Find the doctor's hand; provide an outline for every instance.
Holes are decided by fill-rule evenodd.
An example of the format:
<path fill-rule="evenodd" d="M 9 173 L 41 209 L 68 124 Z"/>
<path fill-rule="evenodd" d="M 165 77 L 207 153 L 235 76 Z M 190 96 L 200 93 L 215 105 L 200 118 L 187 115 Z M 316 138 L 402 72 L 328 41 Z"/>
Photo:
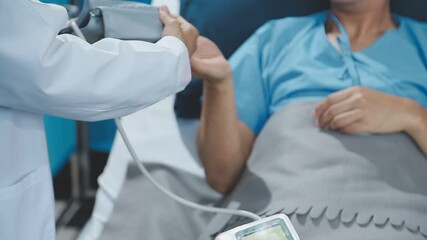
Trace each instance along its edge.
<path fill-rule="evenodd" d="M 387 94 L 363 87 L 354 87 L 332 94 L 316 108 L 313 113 L 318 120 L 318 128 L 327 128 L 349 134 L 367 133 L 380 134 L 392 133 L 404 131 L 411 135 L 419 130 L 425 116 L 426 112 L 422 106 L 412 100 Z"/>
<path fill-rule="evenodd" d="M 227 80 L 231 80 L 232 76 L 232 73 L 230 65 L 220 50 L 217 45 L 207 38 L 201 36 L 198 40 L 197 45 L 197 50 L 191 59 L 192 70 L 194 75 L 202 79 L 207 83 L 212 84 L 218 84 L 226 81 Z"/>
<path fill-rule="evenodd" d="M 163 36 L 173 36 L 178 38 L 183 41 L 187 48 L 191 57 L 196 50 L 197 44 L 197 40 L 199 36 L 199 32 L 195 27 L 180 16 L 177 16 L 170 13 L 169 9 L 165 6 L 160 8 L 160 18 L 164 25 Z"/>

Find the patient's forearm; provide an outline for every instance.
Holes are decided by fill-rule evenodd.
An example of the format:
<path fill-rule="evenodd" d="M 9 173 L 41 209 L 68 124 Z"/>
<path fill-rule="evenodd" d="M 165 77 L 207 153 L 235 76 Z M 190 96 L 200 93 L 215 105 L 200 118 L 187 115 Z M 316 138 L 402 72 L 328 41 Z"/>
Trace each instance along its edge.
<path fill-rule="evenodd" d="M 203 110 L 202 111 L 201 124 L 198 133 L 198 148 L 200 157 L 204 166 L 208 182 L 215 190 L 224 193 L 229 191 L 236 183 L 244 166 L 252 146 L 255 137 L 251 136 L 251 132 L 239 121 L 236 111 L 234 93 L 232 79 L 231 78 L 218 83 L 213 84 L 205 81 L 204 88 Z"/>

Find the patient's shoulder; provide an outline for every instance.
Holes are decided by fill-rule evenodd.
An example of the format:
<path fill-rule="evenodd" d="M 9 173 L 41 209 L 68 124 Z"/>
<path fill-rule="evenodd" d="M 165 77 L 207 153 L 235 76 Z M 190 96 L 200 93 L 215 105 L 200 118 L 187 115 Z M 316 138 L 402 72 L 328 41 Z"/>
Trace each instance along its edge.
<path fill-rule="evenodd" d="M 422 29 L 427 30 L 427 22 L 418 21 L 418 20 L 409 17 L 399 16 L 398 16 L 401 22 L 404 22 L 407 26 L 412 27 L 418 28 Z"/>
<path fill-rule="evenodd" d="M 279 30 L 285 29 L 288 30 L 293 29 L 298 30 L 294 27 L 297 26 L 302 27 L 307 26 L 311 26 L 320 24 L 324 24 L 324 23 L 330 13 L 327 11 L 322 11 L 324 12 L 321 12 L 310 15 L 305 16 L 287 17 L 279 19 L 272 20 L 267 23 L 271 25 Z"/>
<path fill-rule="evenodd" d="M 404 25 L 402 27 L 405 31 L 409 32 L 417 37 L 424 37 L 424 40 L 427 35 L 427 23 L 425 22 L 418 21 L 414 19 L 406 17 L 399 17 L 400 19 L 400 23 Z"/>
<path fill-rule="evenodd" d="M 426 65 L 427 63 L 427 40 L 426 42 L 427 36 L 427 23 L 418 21 L 417 20 L 405 17 L 400 17 L 400 22 L 401 26 L 400 27 L 401 31 L 403 31 L 406 37 L 417 49 L 421 56 L 420 56 L 424 61 Z"/>
<path fill-rule="evenodd" d="M 326 11 L 306 16 L 294 17 L 288 17 L 279 19 L 271 20 L 258 29 L 255 34 L 261 39 L 271 43 L 275 41 L 279 41 L 283 44 L 284 43 L 289 43 L 293 40 L 297 40 L 303 37 L 308 37 L 314 28 L 323 27 L 324 23 L 328 17 L 328 13 L 329 12 Z"/>

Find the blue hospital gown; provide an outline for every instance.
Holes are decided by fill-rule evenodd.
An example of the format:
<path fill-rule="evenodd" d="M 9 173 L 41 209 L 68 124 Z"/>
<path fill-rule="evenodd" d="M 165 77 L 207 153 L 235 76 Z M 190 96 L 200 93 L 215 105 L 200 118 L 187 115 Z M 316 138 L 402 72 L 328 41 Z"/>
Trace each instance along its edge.
<path fill-rule="evenodd" d="M 325 31 L 325 23 L 330 15 L 328 11 L 304 17 L 294 17 L 270 21 L 262 27 L 231 57 L 230 61 L 233 71 L 237 109 L 240 119 L 257 135 L 271 116 L 283 106 L 293 101 L 321 99 L 335 92 L 357 85 L 377 90 L 382 92 L 412 99 L 427 108 L 427 24 L 416 21 L 405 17 L 393 16 L 399 28 L 389 30 L 369 47 L 361 51 L 353 52 L 347 48 L 336 49 L 330 42 Z"/>

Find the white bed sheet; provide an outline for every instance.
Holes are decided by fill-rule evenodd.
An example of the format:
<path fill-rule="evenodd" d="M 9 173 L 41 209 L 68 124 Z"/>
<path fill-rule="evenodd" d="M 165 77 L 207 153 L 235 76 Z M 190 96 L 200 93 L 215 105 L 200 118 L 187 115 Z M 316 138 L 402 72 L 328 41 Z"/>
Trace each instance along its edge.
<path fill-rule="evenodd" d="M 195 159 L 195 135 L 198 124 L 198 120 L 180 120 L 177 122 L 173 109 L 173 97 L 167 99 L 139 112 L 126 117 L 122 121 L 124 128 L 138 155 L 143 162 L 150 162 L 166 164 L 181 170 L 187 171 L 193 174 L 200 176 L 204 175 L 203 170 L 200 165 L 198 160 Z M 110 156 L 109 161 L 118 161 L 115 159 L 126 160 L 131 160 L 131 157 L 120 135 L 117 133 Z"/>

